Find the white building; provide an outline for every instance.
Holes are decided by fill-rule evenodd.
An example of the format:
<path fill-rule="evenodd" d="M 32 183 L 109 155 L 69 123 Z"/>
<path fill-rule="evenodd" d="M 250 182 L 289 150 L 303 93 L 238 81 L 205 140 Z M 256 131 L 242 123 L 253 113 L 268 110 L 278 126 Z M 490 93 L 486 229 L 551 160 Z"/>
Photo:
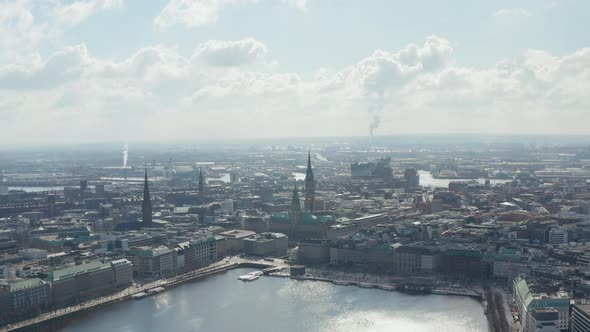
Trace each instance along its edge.
<path fill-rule="evenodd" d="M 115 277 L 114 279 L 115 287 L 120 288 L 130 286 L 133 280 L 133 273 L 132 264 L 129 260 L 125 259 L 119 259 L 111 261 L 111 265 L 112 265 Z"/>
<path fill-rule="evenodd" d="M 134 275 L 140 278 L 157 279 L 174 275 L 176 271 L 176 251 L 170 249 L 164 246 L 160 246 L 155 248 L 141 247 L 133 248 L 126 253 L 126 257 L 132 264 Z"/>
<path fill-rule="evenodd" d="M 281 255 L 286 253 L 288 246 L 288 239 L 286 235 L 281 233 L 272 233 L 268 232 L 255 235 L 244 240 L 244 249 L 247 254 L 263 256 L 272 255 Z"/>

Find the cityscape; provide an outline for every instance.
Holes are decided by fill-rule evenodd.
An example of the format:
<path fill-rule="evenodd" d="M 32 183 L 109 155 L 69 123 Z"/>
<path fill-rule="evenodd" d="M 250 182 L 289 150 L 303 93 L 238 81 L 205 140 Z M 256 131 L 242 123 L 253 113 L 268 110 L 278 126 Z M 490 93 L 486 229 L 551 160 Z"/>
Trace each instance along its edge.
<path fill-rule="evenodd" d="M 130 300 L 145 301 L 187 283 L 198 287 L 200 280 L 235 269 L 245 271 L 235 282 L 287 277 L 296 282 L 330 283 L 339 287 L 355 287 L 420 296 L 464 296 L 486 316 L 490 331 L 587 331 L 590 308 L 590 227 L 590 147 L 584 143 L 530 146 L 526 143 L 477 143 L 474 135 L 470 146 L 450 152 L 448 143 L 423 143 L 420 147 L 387 145 L 400 139 L 381 137 L 382 146 L 366 147 L 367 139 L 320 139 L 318 144 L 269 145 L 261 142 L 243 146 L 204 148 L 192 144 L 169 146 L 164 154 L 159 148 L 122 146 L 118 152 L 109 145 L 91 152 L 37 152 L 17 159 L 18 151 L 4 152 L 0 202 L 2 284 L 2 331 L 54 328 L 56 321 L 96 308 Z"/>
<path fill-rule="evenodd" d="M 0 0 L 0 332 L 200 332 L 205 331 L 282 332 L 590 332 L 590 39 L 590 1 L 577 0 L 469 1 L 323 0 Z"/>

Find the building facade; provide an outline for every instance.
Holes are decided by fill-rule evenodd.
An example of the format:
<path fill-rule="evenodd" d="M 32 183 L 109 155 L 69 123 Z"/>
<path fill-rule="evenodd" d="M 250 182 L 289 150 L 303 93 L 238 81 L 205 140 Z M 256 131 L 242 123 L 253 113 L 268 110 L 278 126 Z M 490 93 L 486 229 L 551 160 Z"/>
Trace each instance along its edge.
<path fill-rule="evenodd" d="M 145 247 L 138 247 L 130 249 L 125 255 L 127 260 L 131 261 L 133 268 L 133 275 L 138 278 L 143 279 L 157 279 L 172 276 L 176 273 L 176 251 L 170 249 L 165 246 L 159 246 L 155 248 Z"/>
<path fill-rule="evenodd" d="M 117 285 L 130 284 L 131 282 L 130 276 L 127 273 L 127 279 L 123 280 L 124 273 L 119 274 L 120 280 L 116 281 L 114 267 L 110 262 L 94 261 L 55 270 L 49 274 L 48 279 L 51 283 L 52 302 L 54 306 L 59 307 L 78 303 L 114 292 L 117 288 Z"/>
<path fill-rule="evenodd" d="M 575 304 L 572 306 L 571 325 L 571 332 L 581 332 L 590 331 L 590 304 Z"/>
<path fill-rule="evenodd" d="M 534 332 L 560 332 L 559 323 L 559 313 L 556 309 L 552 308 L 533 308 L 530 314 L 531 316 L 530 322 L 529 331 Z"/>
<path fill-rule="evenodd" d="M 533 309 L 544 308 L 552 308 L 557 311 L 558 321 L 558 328 L 561 330 L 567 330 L 569 327 L 569 297 L 567 293 L 563 292 L 559 292 L 554 294 L 538 293 L 531 292 L 525 279 L 521 276 L 520 276 L 513 280 L 513 294 L 516 307 L 522 322 L 524 332 L 534 331 L 535 321 L 533 314 Z"/>
<path fill-rule="evenodd" d="M 259 256 L 279 255 L 283 255 L 286 253 L 288 246 L 288 239 L 286 235 L 281 233 L 272 233 L 268 232 L 255 235 L 248 238 L 244 239 L 244 249 L 247 254 Z"/>

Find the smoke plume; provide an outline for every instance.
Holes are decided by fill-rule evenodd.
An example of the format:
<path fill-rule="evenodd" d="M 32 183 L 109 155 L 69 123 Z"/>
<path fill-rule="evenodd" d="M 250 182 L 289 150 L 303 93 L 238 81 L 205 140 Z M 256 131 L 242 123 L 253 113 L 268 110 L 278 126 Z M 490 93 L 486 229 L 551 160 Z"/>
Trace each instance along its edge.
<path fill-rule="evenodd" d="M 128 144 L 126 144 L 124 145 L 123 156 L 123 167 L 125 168 L 127 167 L 128 155 Z"/>
<path fill-rule="evenodd" d="M 411 44 L 395 53 L 381 50 L 374 51 L 372 55 L 364 59 L 355 66 L 353 72 L 360 73 L 361 86 L 368 109 L 368 113 L 371 118 L 369 128 L 372 141 L 375 130 L 379 128 L 385 97 L 390 101 L 397 91 L 401 90 L 407 83 L 422 75 L 439 71 L 446 66 L 453 50 L 448 40 L 435 36 L 429 36 L 422 47 Z"/>
<path fill-rule="evenodd" d="M 380 122 L 380 112 L 382 108 L 382 105 L 377 103 L 378 104 L 373 104 L 369 106 L 369 115 L 371 116 L 371 120 L 369 126 L 370 133 L 371 139 L 374 135 L 374 131 L 379 128 Z"/>
<path fill-rule="evenodd" d="M 380 91 L 367 93 L 368 112 L 371 118 L 369 126 L 370 135 L 371 143 L 374 136 L 374 132 L 379 126 L 381 121 L 380 114 L 382 110 L 384 105 L 383 99 L 383 94 L 384 94 L 383 90 L 378 90 Z"/>

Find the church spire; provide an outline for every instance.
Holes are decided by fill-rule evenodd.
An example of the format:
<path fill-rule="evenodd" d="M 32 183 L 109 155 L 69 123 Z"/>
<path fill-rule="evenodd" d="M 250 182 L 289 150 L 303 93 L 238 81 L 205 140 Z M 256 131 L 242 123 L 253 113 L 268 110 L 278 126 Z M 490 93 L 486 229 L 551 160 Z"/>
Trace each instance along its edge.
<path fill-rule="evenodd" d="M 143 227 L 151 227 L 153 226 L 152 213 L 152 207 L 148 183 L 148 175 L 147 168 L 146 166 L 145 171 L 144 188 L 142 208 L 143 223 Z"/>
<path fill-rule="evenodd" d="M 311 157 L 310 150 L 308 150 L 308 159 L 307 166 L 306 177 L 306 181 L 307 181 L 309 177 L 312 181 L 313 179 L 313 174 L 311 162 Z"/>

